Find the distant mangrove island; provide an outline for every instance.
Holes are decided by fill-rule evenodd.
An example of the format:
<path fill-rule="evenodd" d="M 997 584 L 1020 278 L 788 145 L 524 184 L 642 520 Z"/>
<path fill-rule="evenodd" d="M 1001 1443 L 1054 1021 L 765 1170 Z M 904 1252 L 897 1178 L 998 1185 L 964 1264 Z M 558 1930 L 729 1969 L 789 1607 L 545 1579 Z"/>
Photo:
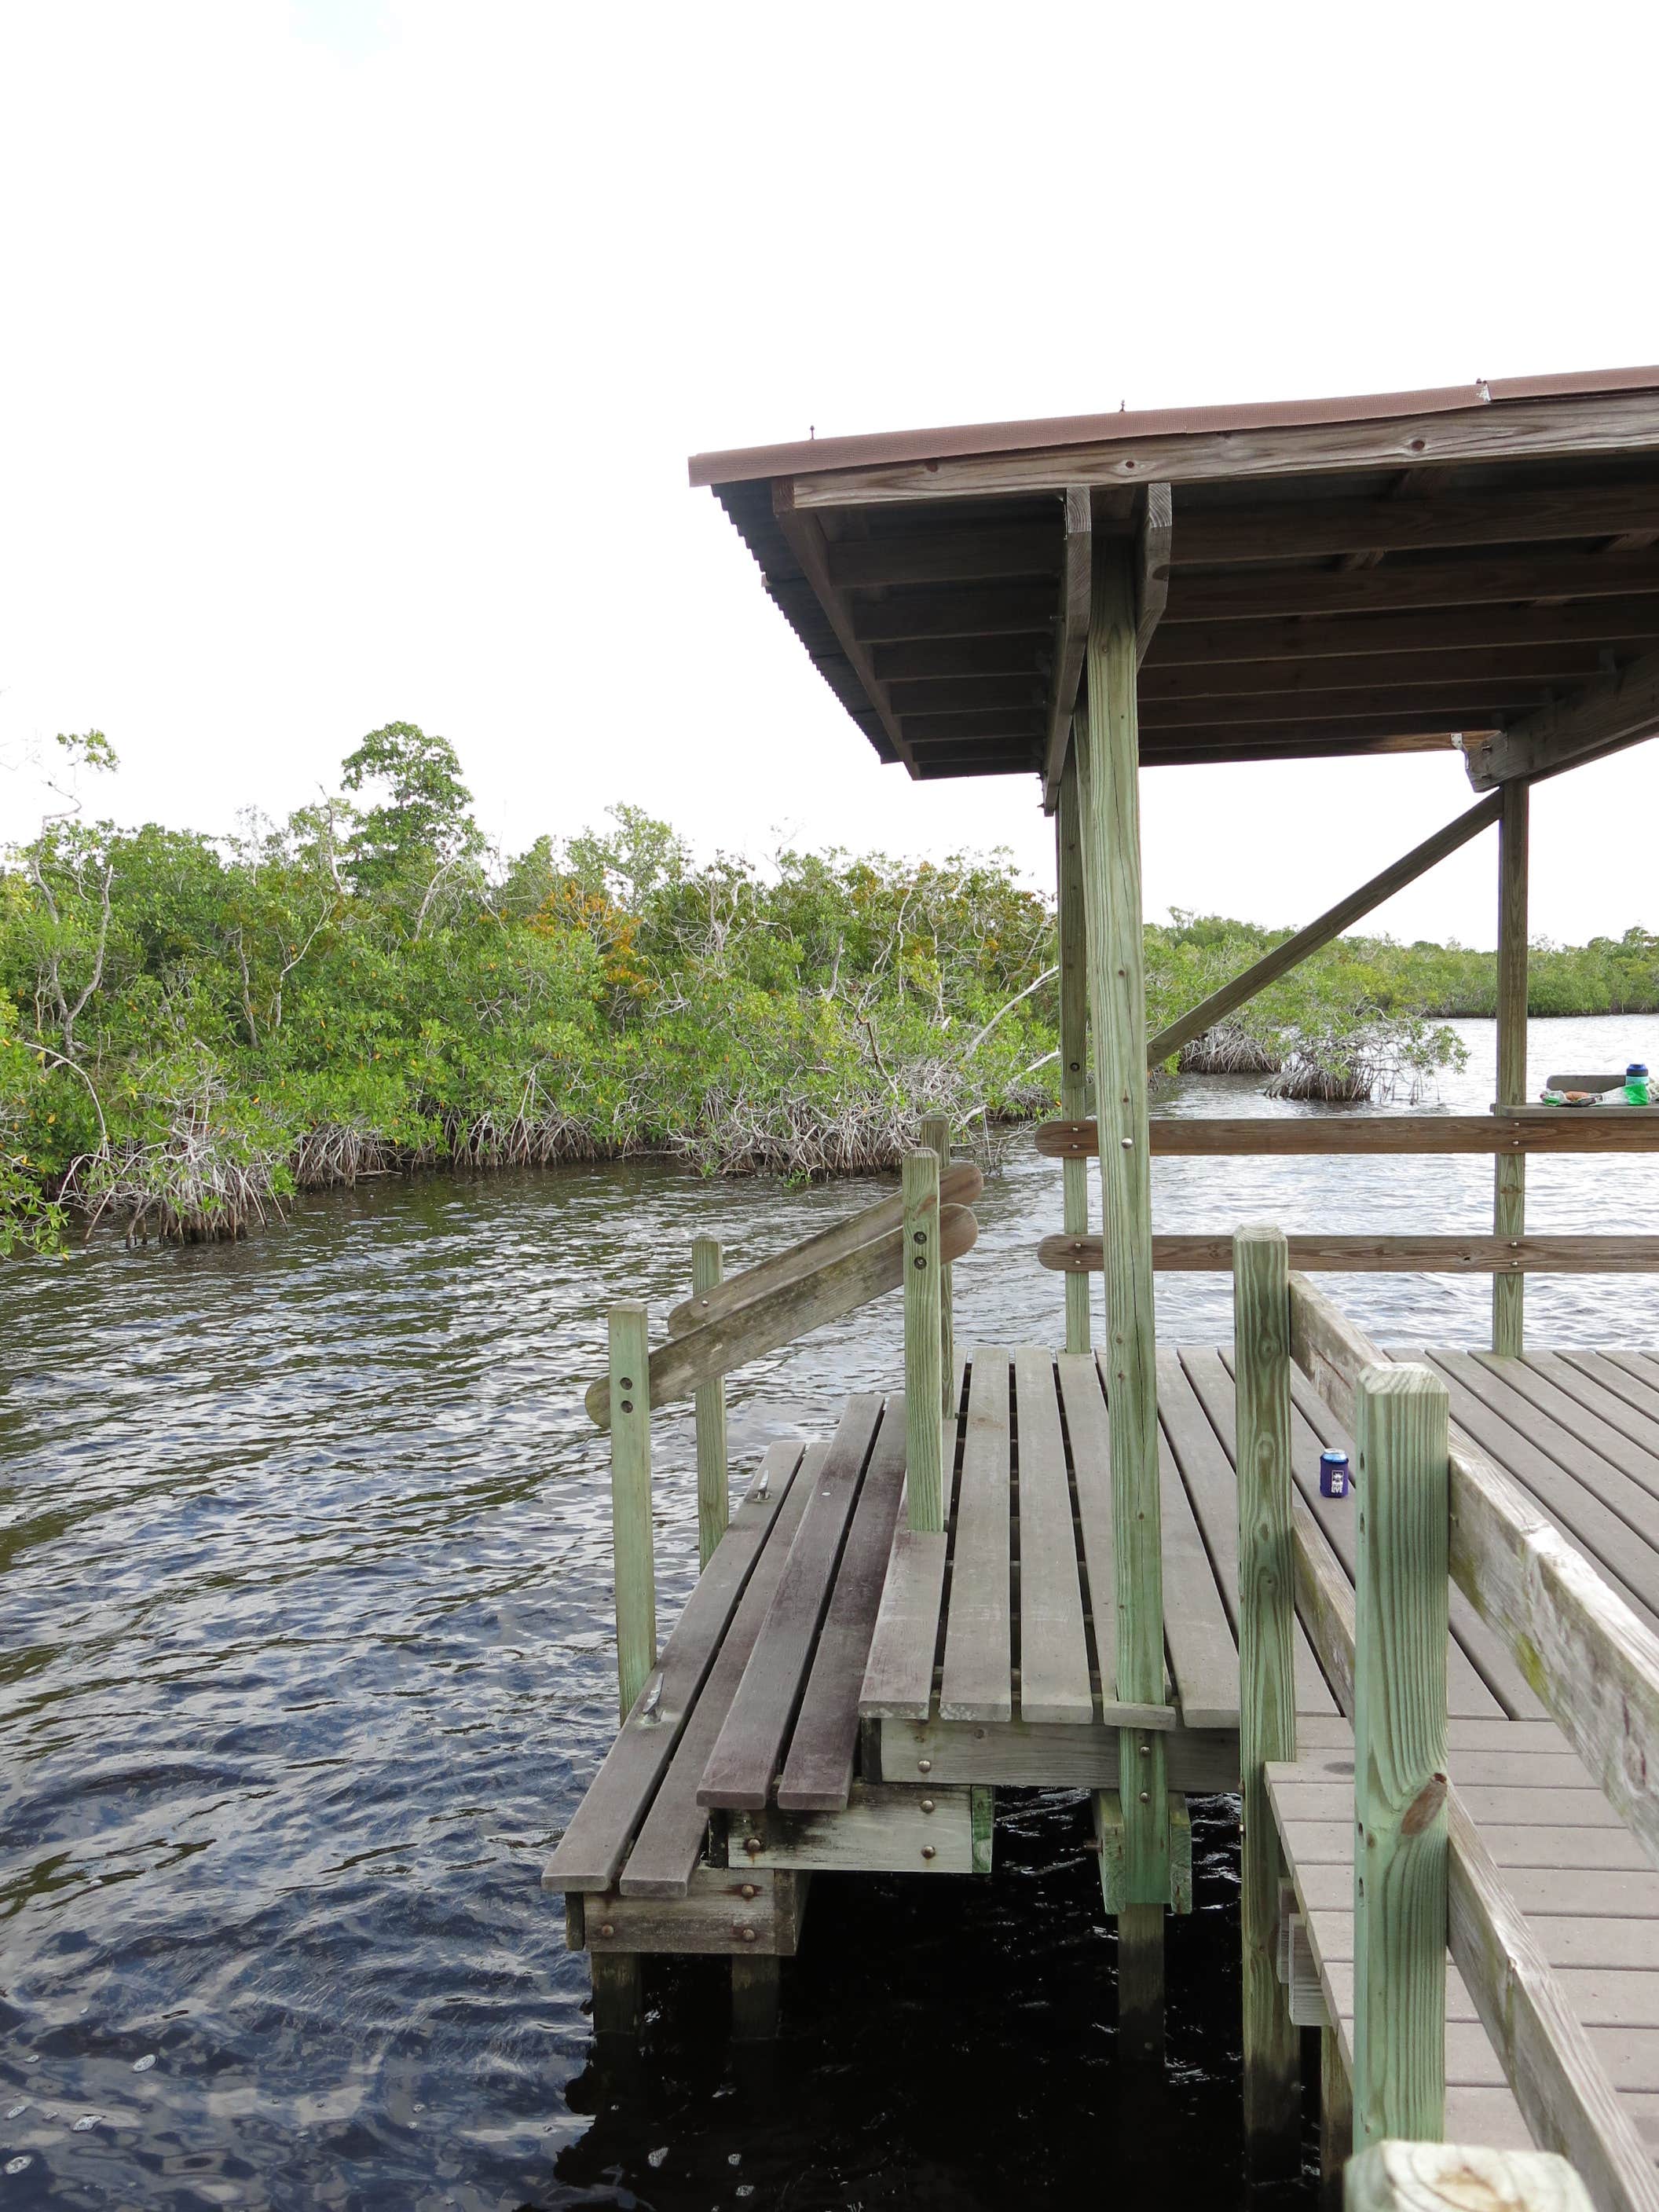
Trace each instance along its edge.
<path fill-rule="evenodd" d="M 479 831 L 453 747 L 402 721 L 371 732 L 341 764 L 339 793 L 276 823 L 250 816 L 233 837 L 90 819 L 72 798 L 0 867 L 0 1251 L 46 1251 L 100 1221 L 137 1237 L 231 1235 L 280 1211 L 288 1195 L 397 1169 L 544 1164 L 655 1152 L 708 1173 L 806 1176 L 894 1166 L 926 1112 L 944 1110 L 963 1133 L 1052 1113 L 1058 1101 L 1055 913 L 1000 851 L 933 862 L 782 850 L 763 866 L 724 854 L 700 865 L 672 827 L 629 805 L 611 809 L 609 825 L 500 854 Z M 1257 1072 L 1283 1095 L 1352 1101 L 1417 1091 L 1462 1054 L 1449 1018 L 1493 1014 L 1495 956 L 1453 945 L 1342 937 L 1182 1052 L 1183 1072 Z M 1534 1015 L 1659 1011 L 1659 936 L 1636 928 L 1580 947 L 1537 946 L 1528 989 Z M 1291 933 L 1182 912 L 1146 930 L 1149 1025 L 1164 1025 Z M 95 773 L 117 763 L 97 731 L 58 739 L 65 769 Z"/>

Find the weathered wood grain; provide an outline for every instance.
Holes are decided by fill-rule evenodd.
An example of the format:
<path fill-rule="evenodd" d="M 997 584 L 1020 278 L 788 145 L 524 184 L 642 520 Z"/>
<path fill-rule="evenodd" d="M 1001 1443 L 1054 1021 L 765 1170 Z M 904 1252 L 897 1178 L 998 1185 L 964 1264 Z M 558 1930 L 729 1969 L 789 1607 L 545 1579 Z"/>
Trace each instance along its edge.
<path fill-rule="evenodd" d="M 726 1398 L 724 1380 L 718 1378 L 700 1386 L 695 1393 L 695 1431 L 697 1472 L 699 1551 L 700 1567 L 706 1568 L 726 1528 L 729 1514 L 729 1497 Z M 694 1239 L 692 1250 L 694 1302 L 717 1289 L 722 1276 L 722 1249 L 717 1238 L 701 1235 Z"/>
<path fill-rule="evenodd" d="M 1015 1350 L 1013 1368 L 1019 1439 L 1018 1516 L 1020 1570 L 1018 1600 L 1020 1670 L 1019 1711 L 1026 1721 L 1052 1723 L 1089 1722 L 1094 1712 L 1070 1485 L 1051 1353 L 1029 1346 Z"/>
<path fill-rule="evenodd" d="M 1496 1092 L 1498 1109 L 1518 1107 L 1527 1099 L 1528 838 L 1528 790 L 1517 781 L 1502 788 L 1498 867 L 1496 1036 Z M 1525 1235 L 1525 1155 L 1498 1153 L 1494 1163 L 1494 1237 L 1519 1247 Z M 1492 1286 L 1492 1349 L 1502 1357 L 1519 1357 L 1523 1346 L 1525 1283 L 1514 1273 L 1495 1279 Z"/>
<path fill-rule="evenodd" d="M 620 1711 L 625 1720 L 657 1662 L 650 1443 L 651 1399 L 646 1306 L 634 1300 L 614 1306 L 609 1318 L 610 1372 L 606 1389 L 614 1394 L 619 1414 L 613 1429 L 611 1451 L 614 1595 Z"/>
<path fill-rule="evenodd" d="M 1467 762 L 1471 781 L 1480 787 L 1547 776 L 1650 737 L 1659 726 L 1659 653 L 1649 653 L 1519 720 Z"/>
<path fill-rule="evenodd" d="M 709 1323 L 727 1319 L 744 1307 L 773 1297 L 785 1285 L 812 1276 L 829 1261 L 841 1259 L 902 1227 L 902 1191 L 896 1191 L 851 1216 L 708 1289 L 699 1291 L 672 1310 L 667 1319 L 670 1335 L 681 1335 Z M 970 1162 L 953 1163 L 941 1173 L 941 1206 L 972 1206 L 983 1190 L 983 1172 Z"/>
<path fill-rule="evenodd" d="M 1659 1150 L 1659 1109 L 1617 1108 L 1579 1109 L 1543 1108 L 1490 1115 L 1370 1114 L 1202 1118 L 1159 1115 L 1149 1121 L 1153 1157 L 1281 1157 L 1335 1154 L 1494 1154 L 1501 1152 L 1626 1152 Z M 1036 1148 L 1047 1158 L 1096 1157 L 1099 1141 L 1096 1121 L 1042 1123 L 1036 1133 Z"/>
<path fill-rule="evenodd" d="M 1045 807 L 1054 808 L 1070 746 L 1070 732 L 1085 653 L 1091 596 L 1092 522 L 1089 494 L 1085 488 L 1067 488 L 1062 497 L 1063 542 L 1057 606 L 1054 617 L 1052 675 L 1048 696 L 1043 772 Z"/>
<path fill-rule="evenodd" d="M 1345 2178 L 1345 2212 L 1591 2212 L 1591 2201 L 1568 2160 L 1553 2154 L 1448 2143 L 1396 2140 L 1377 2143 L 1352 2160 Z"/>
<path fill-rule="evenodd" d="M 1111 1703 L 1116 1697 L 1116 1583 L 1111 1492 L 1110 1437 L 1100 1375 L 1093 1355 L 1068 1353 L 1059 1356 L 1055 1367 L 1064 1407 L 1076 1493 L 1083 1564 L 1103 1699 Z"/>
<path fill-rule="evenodd" d="M 1237 1731 L 1239 1721 L 1240 1672 L 1234 1636 L 1193 1509 L 1167 1437 L 1160 1431 L 1159 1453 L 1166 1599 L 1166 1642 L 1184 1729 Z"/>
<path fill-rule="evenodd" d="M 913 1532 L 939 1532 L 944 1527 L 942 1410 L 945 1382 L 943 1325 L 943 1243 L 939 1200 L 940 1170 L 938 1153 L 927 1147 L 907 1154 L 902 1169 L 903 1223 L 902 1231 L 904 1364 L 907 1436 L 906 1499 L 908 1526 Z"/>
<path fill-rule="evenodd" d="M 1006 1723 L 1012 1713 L 1011 1518 L 1010 1355 L 1005 1351 L 981 1347 L 973 1358 L 963 1434 L 939 1707 L 941 1718 Z"/>
<path fill-rule="evenodd" d="M 980 1871 L 971 1789 L 926 1783 L 873 1784 L 854 1783 L 845 1808 L 837 1810 L 769 1811 L 757 1815 L 741 1838 L 733 1837 L 732 1856 L 752 1867 L 827 1871 L 966 1875 Z"/>
<path fill-rule="evenodd" d="M 831 1261 L 806 1277 L 783 1282 L 771 1293 L 659 1346 L 650 1357 L 650 1390 L 655 1406 L 692 1395 L 700 1383 L 760 1357 L 902 1285 L 906 1267 L 902 1230 L 895 1230 Z M 943 1260 L 959 1259 L 974 1247 L 978 1224 L 966 1206 L 945 1207 L 939 1216 L 938 1251 Z M 584 1401 L 590 1416 L 601 1429 L 610 1425 L 611 1390 L 608 1378 L 591 1384 Z"/>
<path fill-rule="evenodd" d="M 1443 2126 L 1447 1863 L 1448 1402 L 1443 1383 L 1421 1367 L 1383 1365 L 1362 1369 L 1355 1385 L 1360 1510 L 1356 1624 L 1354 1820 L 1356 1824 L 1354 2083 L 1355 2140 L 1361 2147 L 1393 2136 L 1437 2138 Z"/>
<path fill-rule="evenodd" d="M 1413 1234 L 1382 1235 L 1297 1232 L 1288 1237 L 1290 1261 L 1303 1272 L 1481 1273 L 1520 1278 L 1528 1273 L 1659 1273 L 1659 1235 L 1511 1236 Z M 1152 1238 L 1152 1266 L 1158 1271 L 1230 1272 L 1232 1263 L 1231 1238 L 1224 1233 L 1159 1233 Z M 1101 1273 L 1103 1264 L 1101 1238 L 1065 1234 L 1042 1238 L 1036 1252 L 1040 1266 L 1070 1276 Z M 1498 1170 L 1520 1170 L 1522 1161 L 1499 1157 Z"/>
<path fill-rule="evenodd" d="M 896 1528 L 904 1478 L 906 1425 L 902 1401 L 890 1397 L 870 1457 L 812 1662 L 775 1799 L 780 1808 L 799 1812 L 837 1810 L 848 1805 L 857 1744 L 860 1691 Z"/>
<path fill-rule="evenodd" d="M 763 1808 L 769 1799 L 826 1607 L 841 1546 L 880 1420 L 883 1401 L 878 1395 L 852 1397 L 816 1477 L 770 1607 L 697 1789 L 697 1800 L 704 1806 L 744 1809 Z"/>
<path fill-rule="evenodd" d="M 1068 757 L 1060 787 L 1056 817 L 1060 1099 L 1063 1114 L 1080 1118 L 1087 1110 L 1087 1011 L 1089 984 L 1082 853 L 1076 762 Z M 1088 1229 L 1088 1169 L 1086 1159 L 1070 1157 L 1062 1163 L 1062 1220 L 1067 1237 L 1086 1236 Z M 1067 1280 L 1065 1289 L 1066 1351 L 1075 1355 L 1090 1350 L 1090 1287 L 1086 1280 Z"/>
<path fill-rule="evenodd" d="M 883 1775 L 895 1780 L 914 1779 L 925 1771 L 939 1781 L 1015 1788 L 1108 1789 L 1119 1787 L 1121 1728 L 1160 1725 L 1169 1735 L 1166 1759 L 1169 1788 L 1202 1795 L 1237 1790 L 1238 1779 L 1237 1737 L 1230 1732 L 1174 1729 L 1176 1716 L 1167 1709 L 1109 1709 L 1106 1718 L 1090 1726 L 1025 1723 L 1017 1719 L 1003 1726 L 936 1721 L 882 1723 Z"/>
<path fill-rule="evenodd" d="M 692 1872 L 685 1896 L 675 1899 L 623 1894 L 586 1899 L 584 1929 L 595 1965 L 609 1954 L 658 1954 L 793 1955 L 799 1942 L 796 1876 L 758 1869 L 699 1866 Z"/>

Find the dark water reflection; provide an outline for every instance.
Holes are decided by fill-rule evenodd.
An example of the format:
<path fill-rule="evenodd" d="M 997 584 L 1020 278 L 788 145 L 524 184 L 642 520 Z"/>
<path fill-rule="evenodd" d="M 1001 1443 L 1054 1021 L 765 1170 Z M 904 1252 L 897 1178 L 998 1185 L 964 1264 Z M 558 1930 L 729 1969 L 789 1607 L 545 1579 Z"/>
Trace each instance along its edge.
<path fill-rule="evenodd" d="M 0 1275 L 7 1394 L 0 1469 L 4 1970 L 0 2014 L 0 2205 L 446 2207 L 1062 2203 L 1111 2178 L 1135 2203 L 1189 2190 L 1224 2203 L 1238 2197 L 1233 1838 L 1225 1803 L 1198 1809 L 1200 1912 L 1172 1932 L 1170 2066 L 1157 2092 L 1112 2064 L 1110 1949 L 1081 1800 L 1033 1796 L 1001 1808 L 995 1883 L 818 1883 L 776 2054 L 738 2067 L 721 2033 L 719 1972 L 690 1964 L 658 1977 L 644 2059 L 631 2073 L 594 2071 L 583 1971 L 536 1878 L 614 1725 L 605 1464 L 574 1387 L 602 1364 L 605 1304 L 644 1293 L 659 1312 L 684 1292 L 689 1237 L 714 1225 L 738 1265 L 866 1202 L 877 1185 L 714 1187 L 642 1164 L 462 1182 L 380 1183 L 320 1203 L 240 1248 L 126 1254 L 112 1244 Z M 1491 1201 L 1484 1163 L 1161 1164 L 1159 1225 L 1224 1226 L 1251 1213 L 1322 1228 L 1476 1225 Z M 981 1249 L 957 1272 L 963 1336 L 1053 1339 L 1060 1297 L 1030 1249 L 1058 1219 L 1058 1173 L 1020 1139 L 986 1191 Z M 895 1316 L 879 1307 L 758 1366 L 732 1387 L 732 1449 L 743 1472 L 773 1436 L 826 1431 L 848 1390 L 892 1380 L 899 1358 Z M 1536 1227 L 1659 1227 L 1647 1164 L 1560 1162 L 1534 1171 Z M 1478 1341 L 1487 1307 L 1484 1285 L 1361 1278 L 1343 1301 L 1385 1334 Z M 1534 1285 L 1536 1333 L 1556 1340 L 1654 1341 L 1652 1284 L 1615 1279 Z M 696 1553 L 690 1421 L 676 1409 L 659 1421 L 658 1574 L 665 1617 L 684 1600 Z M 1537 1024 L 1536 1077 L 1547 1059 L 1658 1058 L 1636 1023 Z M 1197 1340 L 1228 1334 L 1224 1285 L 1188 1277 L 1159 1285 L 1165 1330 Z M 1267 1110 L 1249 1085 L 1186 1085 L 1181 1110 Z M 1490 1097 L 1490 1033 L 1470 1025 L 1486 1060 L 1442 1097 Z"/>

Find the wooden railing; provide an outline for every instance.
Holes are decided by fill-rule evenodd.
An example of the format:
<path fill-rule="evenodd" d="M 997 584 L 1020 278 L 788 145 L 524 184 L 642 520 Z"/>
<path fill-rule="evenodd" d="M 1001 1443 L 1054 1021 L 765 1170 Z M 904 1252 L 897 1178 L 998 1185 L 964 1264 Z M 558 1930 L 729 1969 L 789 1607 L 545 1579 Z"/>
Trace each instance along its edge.
<path fill-rule="evenodd" d="M 924 1146 L 904 1159 L 902 1192 L 733 1277 L 723 1279 L 721 1246 L 711 1237 L 694 1242 L 692 1296 L 670 1313 L 666 1340 L 651 1347 L 647 1310 L 641 1301 L 622 1301 L 610 1312 L 608 1371 L 588 1386 L 584 1402 L 596 1425 L 611 1432 L 613 1542 L 620 1705 L 625 1718 L 645 1688 L 657 1662 L 652 1508 L 650 1416 L 662 1404 L 691 1396 L 696 1407 L 700 1568 L 706 1567 L 727 1525 L 729 1511 L 724 1378 L 733 1370 L 902 1287 L 904 1304 L 908 1500 L 910 1528 L 932 1534 L 943 1531 L 943 1416 L 949 1408 L 953 1370 L 950 1346 L 951 1266 L 975 1246 L 978 1224 L 969 1206 L 983 1188 L 977 1166 L 949 1161 L 949 1129 L 941 1116 L 923 1122 Z"/>
<path fill-rule="evenodd" d="M 1310 1284 L 1290 1273 L 1287 1240 L 1271 1228 L 1240 1231 L 1234 1258 L 1239 1407 L 1241 1745 L 1245 1800 L 1244 1918 L 1247 2080 L 1282 2066 L 1264 2010 L 1280 1867 L 1262 1768 L 1295 1755 L 1293 1701 L 1287 1701 L 1296 1598 L 1306 1631 L 1355 1728 L 1355 1830 L 1364 1846 L 1356 1883 L 1353 2098 L 1356 2148 L 1396 2136 L 1439 2137 L 1444 2127 L 1444 1960 L 1448 1943 L 1533 2133 L 1571 2158 L 1598 2206 L 1659 2206 L 1653 2163 L 1447 1773 L 1446 1652 L 1449 1581 L 1506 1641 L 1524 1675 L 1650 1856 L 1659 1864 L 1659 1798 L 1649 1779 L 1659 1752 L 1659 1641 L 1500 1469 L 1449 1431 L 1446 1386 L 1426 1368 L 1390 1362 Z M 1358 1601 L 1316 1521 L 1291 1489 L 1290 1373 L 1293 1358 L 1357 1440 L 1358 1516 Z"/>

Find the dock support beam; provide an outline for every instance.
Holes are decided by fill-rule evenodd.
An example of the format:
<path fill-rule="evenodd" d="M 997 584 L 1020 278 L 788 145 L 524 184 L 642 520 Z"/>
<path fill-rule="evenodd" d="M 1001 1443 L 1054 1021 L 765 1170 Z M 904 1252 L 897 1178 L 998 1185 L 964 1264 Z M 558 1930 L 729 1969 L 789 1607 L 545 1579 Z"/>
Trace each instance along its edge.
<path fill-rule="evenodd" d="M 1444 2132 L 1445 1958 L 1448 1936 L 1447 1656 L 1449 1602 L 1449 1399 L 1445 1384 L 1424 1366 L 1401 1364 L 1363 1368 L 1355 1391 L 1358 1521 L 1355 1687 L 1355 1986 L 1353 2100 L 1356 2151 L 1392 2137 L 1437 2141 Z"/>
<path fill-rule="evenodd" d="M 1060 1109 L 1062 1118 L 1081 1121 L 1087 1114 L 1087 1011 L 1089 986 L 1086 921 L 1076 753 L 1068 753 L 1060 783 L 1056 817 Z M 1062 1162 L 1063 1229 L 1068 1237 L 1086 1235 L 1088 1228 L 1088 1163 L 1081 1157 Z M 1069 1353 L 1086 1352 L 1091 1346 L 1090 1285 L 1087 1275 L 1067 1275 L 1065 1286 L 1066 1348 Z"/>
<path fill-rule="evenodd" d="M 721 1377 L 697 1387 L 694 1398 L 698 1500 L 699 1571 L 706 1568 L 726 1528 L 729 1518 L 729 1485 L 725 1383 Z M 694 1296 L 713 1291 L 722 1280 L 723 1256 L 720 1241 L 705 1234 L 695 1237 L 692 1249 Z"/>
<path fill-rule="evenodd" d="M 1527 1095 L 1529 792 L 1525 781 L 1513 781 L 1502 787 L 1499 833 L 1499 887 L 1497 969 L 1497 1104 L 1501 1108 L 1525 1103 Z M 1495 1162 L 1493 1233 L 1501 1238 L 1519 1239 L 1524 1235 L 1526 1164 L 1522 1156 L 1500 1153 Z M 1493 1277 L 1492 1346 L 1499 1356 L 1520 1357 L 1523 1345 L 1524 1277 L 1518 1273 Z"/>
<path fill-rule="evenodd" d="M 1254 2177 L 1297 2172 L 1300 2159 L 1301 2088 L 1299 2035 L 1291 2021 L 1277 1968 L 1282 1859 L 1266 1782 L 1266 1765 L 1296 1758 L 1289 1266 L 1286 1237 L 1275 1227 L 1251 1225 L 1239 1229 L 1233 1247 L 1237 1396 L 1236 1455 L 1239 1519 L 1240 1757 L 1243 1829 L 1241 1882 L 1243 2091 L 1246 2148 Z"/>
<path fill-rule="evenodd" d="M 642 1980 L 639 1953 L 594 1953 L 590 1955 L 592 1996 L 592 2021 L 595 2036 L 604 2039 L 635 2036 L 639 2030 L 642 2002 Z"/>
<path fill-rule="evenodd" d="M 1097 545 L 1092 571 L 1086 710 L 1074 726 L 1088 936 L 1105 1263 L 1107 1336 L 1104 1349 L 1112 1470 L 1116 1613 L 1115 1692 L 1123 1701 L 1164 1705 L 1165 1683 L 1139 835 L 1136 602 L 1131 568 L 1122 555 Z M 1148 1759 L 1140 1756 L 1136 1731 L 1120 1733 L 1120 1775 L 1142 1777 L 1140 1788 L 1121 1784 L 1126 1907 L 1166 1907 L 1170 1899 L 1170 1824 L 1162 1734 Z M 1121 1968 L 1133 1959 L 1135 1990 L 1147 1990 L 1153 1943 L 1161 1978 L 1163 1929 L 1140 1925 L 1148 1917 L 1127 1911 L 1120 1916 Z"/>
<path fill-rule="evenodd" d="M 623 1301 L 611 1310 L 609 1329 L 614 1579 L 620 1710 L 625 1721 L 656 1664 L 654 1565 L 651 1499 L 649 1357 L 647 1309 L 641 1302 Z"/>
<path fill-rule="evenodd" d="M 913 1532 L 939 1534 L 944 1530 L 943 1420 L 941 1270 L 939 1259 L 939 1160 L 933 1150 L 920 1150 L 907 1154 L 902 1168 L 908 1525 Z"/>
<path fill-rule="evenodd" d="M 1341 2050 L 1340 2031 L 1333 2025 L 1321 2029 L 1320 2128 L 1320 2203 L 1322 2212 L 1340 2212 L 1344 2197 L 1344 2170 L 1353 2153 L 1353 2118 L 1351 2085 Z"/>
<path fill-rule="evenodd" d="M 942 1413 L 947 1422 L 953 1420 L 957 1410 L 954 1376 L 953 1326 L 953 1267 L 947 1262 L 939 1267 L 941 1400 Z M 947 1115 L 938 1114 L 922 1117 L 920 1132 L 921 1144 L 937 1154 L 941 1179 L 951 1165 L 951 1124 Z"/>

